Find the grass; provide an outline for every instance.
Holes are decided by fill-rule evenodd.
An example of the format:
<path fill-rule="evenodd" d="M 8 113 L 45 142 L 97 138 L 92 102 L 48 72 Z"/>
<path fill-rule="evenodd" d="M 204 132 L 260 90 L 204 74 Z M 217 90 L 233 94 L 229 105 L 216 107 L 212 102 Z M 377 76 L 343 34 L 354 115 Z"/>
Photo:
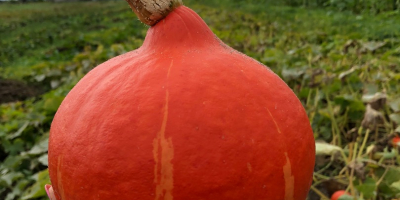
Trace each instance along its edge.
<path fill-rule="evenodd" d="M 70 60 L 73 56 L 82 51 L 84 46 L 93 44 L 93 45 L 101 43 L 109 46 L 113 43 L 120 42 L 131 35 L 135 37 L 135 28 L 142 25 L 135 20 L 134 15 L 122 1 L 116 2 L 83 2 L 79 3 L 75 2 L 71 3 L 31 3 L 24 5 L 15 4 L 7 5 L 0 5 L 1 20 L 0 25 L 0 32 L 2 36 L 0 43 L 2 47 L 0 51 L 1 67 L 22 68 L 33 65 L 44 60 Z"/>
<path fill-rule="evenodd" d="M 120 42 L 131 36 L 139 36 L 135 32 L 139 29 L 143 29 L 124 1 L 100 2 L 44 3 L 14 4 L 0 4 L 0 32 L 2 36 L 0 40 L 0 67 L 8 67 L 15 68 L 33 65 L 43 60 L 70 60 L 73 56 L 82 51 L 85 45 L 101 43 L 107 46 Z M 374 40 L 391 39 L 399 36 L 400 24 L 395 22 L 400 20 L 399 15 L 381 15 L 377 17 L 361 16 L 356 16 L 350 13 L 340 13 L 319 9 L 295 8 L 268 3 L 257 4 L 244 2 L 230 2 L 226 0 L 219 1 L 205 1 L 201 4 L 217 8 L 221 11 L 240 10 L 246 13 L 250 13 L 263 23 L 286 27 L 285 32 L 291 32 L 308 37 L 316 37 L 320 34 L 326 34 L 338 36 L 345 36 L 351 39 L 359 39 Z M 186 1 L 186 5 L 200 9 L 195 1 Z M 7 76 L 20 77 L 20 75 L 10 72 Z M 215 16 L 203 15 L 206 19 Z M 144 36 L 141 32 L 139 38 Z"/>
<path fill-rule="evenodd" d="M 316 138 L 326 150 L 319 149 L 310 199 L 318 199 L 331 194 L 331 188 L 344 189 L 365 199 L 378 199 L 399 198 L 400 160 L 398 151 L 390 144 L 390 140 L 400 132 L 400 25 L 400 15 L 392 11 L 374 16 L 316 8 L 288 7 L 277 1 L 250 1 L 206 0 L 202 1 L 186 0 L 185 4 L 195 10 L 224 42 L 265 64 L 284 79 L 300 99 L 306 109 Z M 92 68 L 110 58 L 134 49 L 140 46 L 145 36 L 147 27 L 139 22 L 124 1 L 54 3 L 0 4 L 0 71 L 3 78 L 20 79 L 30 84 L 45 88 L 45 93 L 37 98 L 20 102 L 0 105 L 0 161 L 0 171 L 6 171 L 0 180 L 0 199 L 15 199 L 21 196 L 40 198 L 44 196 L 41 185 L 46 181 L 46 149 L 40 145 L 47 139 L 49 127 L 53 116 L 63 98 L 79 79 Z M 40 153 L 32 154 L 30 149 L 41 149 Z M 362 163 L 363 169 L 354 168 Z M 369 106 L 374 106 L 371 114 Z M 14 163 L 26 163 L 21 166 Z"/>

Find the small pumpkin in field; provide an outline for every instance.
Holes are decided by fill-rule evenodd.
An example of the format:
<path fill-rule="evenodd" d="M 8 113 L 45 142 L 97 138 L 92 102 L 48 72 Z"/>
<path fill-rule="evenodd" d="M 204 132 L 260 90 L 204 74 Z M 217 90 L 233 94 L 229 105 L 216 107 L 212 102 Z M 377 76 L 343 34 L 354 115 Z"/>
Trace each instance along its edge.
<path fill-rule="evenodd" d="M 216 200 L 270 199 L 277 200 L 300 200 L 306 198 L 312 179 L 315 155 L 315 145 L 311 127 L 304 108 L 290 88 L 272 71 L 258 62 L 232 49 L 219 40 L 195 12 L 182 5 L 180 1 L 130 0 L 129 4 L 143 22 L 152 25 L 147 34 L 143 46 L 136 50 L 114 58 L 100 65 L 87 74 L 70 92 L 62 103 L 56 114 L 51 128 L 49 144 L 49 173 L 58 200 L 98 199 L 103 200 L 148 200 L 152 199 L 175 200 L 199 199 Z"/>
<path fill-rule="evenodd" d="M 352 198 L 349 193 L 344 190 L 339 190 L 337 191 L 331 196 L 331 200 L 339 200 L 344 198 L 345 197 Z"/>
<path fill-rule="evenodd" d="M 400 137 L 399 136 L 395 136 L 392 140 L 392 146 L 396 148 L 400 146 Z"/>

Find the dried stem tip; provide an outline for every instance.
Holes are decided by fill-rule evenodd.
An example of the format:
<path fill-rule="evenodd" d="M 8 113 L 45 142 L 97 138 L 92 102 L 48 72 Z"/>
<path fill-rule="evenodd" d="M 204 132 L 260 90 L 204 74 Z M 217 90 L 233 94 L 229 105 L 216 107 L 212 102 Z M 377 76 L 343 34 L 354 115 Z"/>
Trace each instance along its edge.
<path fill-rule="evenodd" d="M 156 24 L 156 23 L 164 18 L 177 7 L 181 5 L 182 5 L 182 0 L 126 0 L 129 4 L 132 9 L 136 14 L 141 21 L 146 24 L 152 26 Z"/>

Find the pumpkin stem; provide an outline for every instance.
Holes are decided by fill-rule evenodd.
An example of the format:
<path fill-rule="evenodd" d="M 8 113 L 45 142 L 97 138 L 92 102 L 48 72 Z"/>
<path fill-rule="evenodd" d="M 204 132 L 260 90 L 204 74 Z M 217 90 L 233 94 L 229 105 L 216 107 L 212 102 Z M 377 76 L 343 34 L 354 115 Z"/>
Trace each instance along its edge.
<path fill-rule="evenodd" d="M 152 26 L 156 24 L 156 23 L 164 18 L 171 12 L 176 8 L 182 5 L 182 0 L 126 0 L 129 4 L 131 8 L 136 14 L 140 20 L 141 21 L 146 24 Z"/>

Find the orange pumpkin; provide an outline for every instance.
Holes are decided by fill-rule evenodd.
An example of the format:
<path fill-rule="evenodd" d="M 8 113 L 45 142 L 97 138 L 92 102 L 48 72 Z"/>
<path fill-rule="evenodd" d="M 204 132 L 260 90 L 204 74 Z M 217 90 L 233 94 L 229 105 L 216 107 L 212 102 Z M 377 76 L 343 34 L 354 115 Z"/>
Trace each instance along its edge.
<path fill-rule="evenodd" d="M 395 136 L 392 140 L 392 146 L 395 147 L 395 148 L 400 146 L 400 137 L 399 136 Z"/>
<path fill-rule="evenodd" d="M 344 190 L 338 190 L 340 191 L 336 191 L 331 197 L 331 200 L 338 200 L 342 197 L 344 196 L 348 196 L 351 197 L 349 193 L 348 193 Z"/>
<path fill-rule="evenodd" d="M 62 103 L 55 116 L 51 128 L 49 146 L 49 173 L 58 200 L 133 200 L 198 200 L 242 200 L 246 199 L 299 200 L 306 198 L 312 179 L 315 155 L 315 145 L 311 127 L 304 108 L 290 88 L 272 71 L 258 62 L 238 52 L 221 42 L 193 10 L 176 3 L 165 17 L 149 29 L 143 46 L 136 50 L 114 58 L 100 65 L 87 74 L 70 92 Z M 135 11 L 144 14 L 145 6 Z"/>

